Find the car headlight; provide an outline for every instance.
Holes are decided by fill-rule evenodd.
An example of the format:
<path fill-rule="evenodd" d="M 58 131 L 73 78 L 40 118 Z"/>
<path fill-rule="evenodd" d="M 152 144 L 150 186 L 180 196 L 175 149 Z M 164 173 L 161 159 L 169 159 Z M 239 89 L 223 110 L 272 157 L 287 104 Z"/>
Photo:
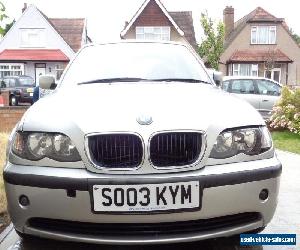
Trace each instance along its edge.
<path fill-rule="evenodd" d="M 247 155 L 256 155 L 262 153 L 266 151 L 272 147 L 272 140 L 269 132 L 267 127 L 257 127 L 255 128 L 244 128 L 228 130 L 223 131 L 217 138 L 210 155 L 210 158 L 222 159 L 231 157 L 240 153 L 243 153 Z"/>
<path fill-rule="evenodd" d="M 81 159 L 77 150 L 75 146 L 69 137 L 65 135 L 56 133 L 50 133 L 28 132 L 16 132 L 12 146 L 12 152 L 22 158 L 30 160 L 40 160 L 46 157 L 50 158 L 54 160 L 65 162 L 71 162 L 80 161 Z"/>

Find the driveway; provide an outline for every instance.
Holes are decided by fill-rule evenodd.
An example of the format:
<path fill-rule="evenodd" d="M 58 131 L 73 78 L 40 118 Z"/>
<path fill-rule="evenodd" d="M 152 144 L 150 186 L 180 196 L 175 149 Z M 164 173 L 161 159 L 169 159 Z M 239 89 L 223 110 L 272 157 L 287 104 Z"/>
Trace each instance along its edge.
<path fill-rule="evenodd" d="M 298 242 L 296 247 L 278 246 L 266 246 L 262 247 L 258 246 L 254 247 L 239 247 L 239 238 L 235 237 L 224 239 L 219 239 L 181 245 L 179 244 L 175 245 L 141 246 L 130 247 L 122 246 L 101 246 L 101 250 L 153 250 L 157 249 L 172 250 L 196 249 L 213 250 L 238 250 L 242 249 L 253 250 L 266 250 L 273 249 L 277 250 L 299 249 L 300 221 L 300 155 L 299 155 L 278 151 L 278 156 L 283 165 L 283 169 L 279 199 L 279 203 L 274 217 L 272 221 L 264 231 L 264 233 L 289 233 L 298 235 Z M 11 227 L 6 230 L 8 232 L 7 236 L 3 239 L 0 238 L 0 250 L 53 250 L 66 249 L 75 250 L 84 249 L 86 250 L 99 249 L 99 245 L 92 245 L 73 243 L 68 243 L 46 240 L 36 240 L 28 242 L 22 242 Z"/>

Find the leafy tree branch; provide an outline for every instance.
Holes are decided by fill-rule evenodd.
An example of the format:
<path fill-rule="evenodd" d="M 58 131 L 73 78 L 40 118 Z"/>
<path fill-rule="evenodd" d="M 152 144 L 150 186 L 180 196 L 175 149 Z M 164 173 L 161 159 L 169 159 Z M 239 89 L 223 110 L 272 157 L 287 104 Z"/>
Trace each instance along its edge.
<path fill-rule="evenodd" d="M 219 21 L 216 25 L 214 22 L 208 15 L 207 12 L 206 13 L 202 13 L 201 16 L 200 22 L 204 32 L 204 39 L 202 39 L 202 43 L 198 46 L 198 52 L 201 58 L 205 61 L 207 66 L 215 69 L 218 70 L 220 57 L 224 50 L 224 42 L 225 28 L 223 23 Z"/>
<path fill-rule="evenodd" d="M 0 35 L 3 35 L 5 30 L 6 29 L 2 27 L 3 21 L 4 20 L 9 17 L 5 14 L 6 9 L 3 3 L 1 1 L 0 3 Z"/>

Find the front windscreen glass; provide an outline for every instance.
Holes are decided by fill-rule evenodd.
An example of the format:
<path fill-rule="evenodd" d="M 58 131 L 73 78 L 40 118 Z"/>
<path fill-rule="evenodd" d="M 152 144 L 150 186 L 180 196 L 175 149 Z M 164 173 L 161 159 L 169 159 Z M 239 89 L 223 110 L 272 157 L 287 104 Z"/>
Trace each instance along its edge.
<path fill-rule="evenodd" d="M 154 43 L 118 43 L 116 44 L 97 45 L 88 47 L 82 50 L 70 66 L 65 75 L 62 81 L 62 86 L 71 86 L 86 82 L 101 82 L 101 79 L 133 79 L 132 82 L 136 79 L 154 80 L 163 79 L 190 79 L 211 83 L 211 82 L 205 70 L 198 60 L 185 46 L 172 44 Z"/>
<path fill-rule="evenodd" d="M 21 87 L 22 86 L 30 86 L 30 87 L 34 86 L 34 80 L 32 78 L 28 77 L 23 77 L 22 79 L 22 77 L 18 79 L 18 81 Z"/>

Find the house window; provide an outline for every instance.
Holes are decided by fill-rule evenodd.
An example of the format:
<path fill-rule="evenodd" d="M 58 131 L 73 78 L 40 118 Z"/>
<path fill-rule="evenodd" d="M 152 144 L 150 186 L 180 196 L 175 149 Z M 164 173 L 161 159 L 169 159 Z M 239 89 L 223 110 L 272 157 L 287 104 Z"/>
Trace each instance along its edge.
<path fill-rule="evenodd" d="M 276 26 L 252 26 L 251 29 L 251 44 L 275 44 L 276 42 Z"/>
<path fill-rule="evenodd" d="M 21 35 L 21 47 L 45 47 L 45 30 L 43 29 L 20 29 Z"/>
<path fill-rule="evenodd" d="M 59 80 L 61 77 L 63 73 L 64 69 L 65 68 L 63 64 L 58 64 L 55 66 L 56 76 L 56 80 Z"/>
<path fill-rule="evenodd" d="M 258 64 L 233 64 L 233 70 L 232 75 L 237 76 L 258 76 Z"/>
<path fill-rule="evenodd" d="M 146 26 L 148 27 L 136 27 L 136 39 L 147 40 L 164 40 L 169 41 L 170 39 L 170 27 L 166 26 L 158 27 L 160 26 L 154 27 L 150 27 Z"/>
<path fill-rule="evenodd" d="M 274 68 L 270 70 L 265 70 L 264 74 L 265 78 L 271 79 L 276 81 L 279 82 L 281 81 L 281 69 L 279 68 Z"/>
<path fill-rule="evenodd" d="M 0 75 L 1 77 L 10 76 L 14 76 L 23 75 L 24 73 L 24 64 L 5 64 L 1 63 L 0 66 Z"/>

